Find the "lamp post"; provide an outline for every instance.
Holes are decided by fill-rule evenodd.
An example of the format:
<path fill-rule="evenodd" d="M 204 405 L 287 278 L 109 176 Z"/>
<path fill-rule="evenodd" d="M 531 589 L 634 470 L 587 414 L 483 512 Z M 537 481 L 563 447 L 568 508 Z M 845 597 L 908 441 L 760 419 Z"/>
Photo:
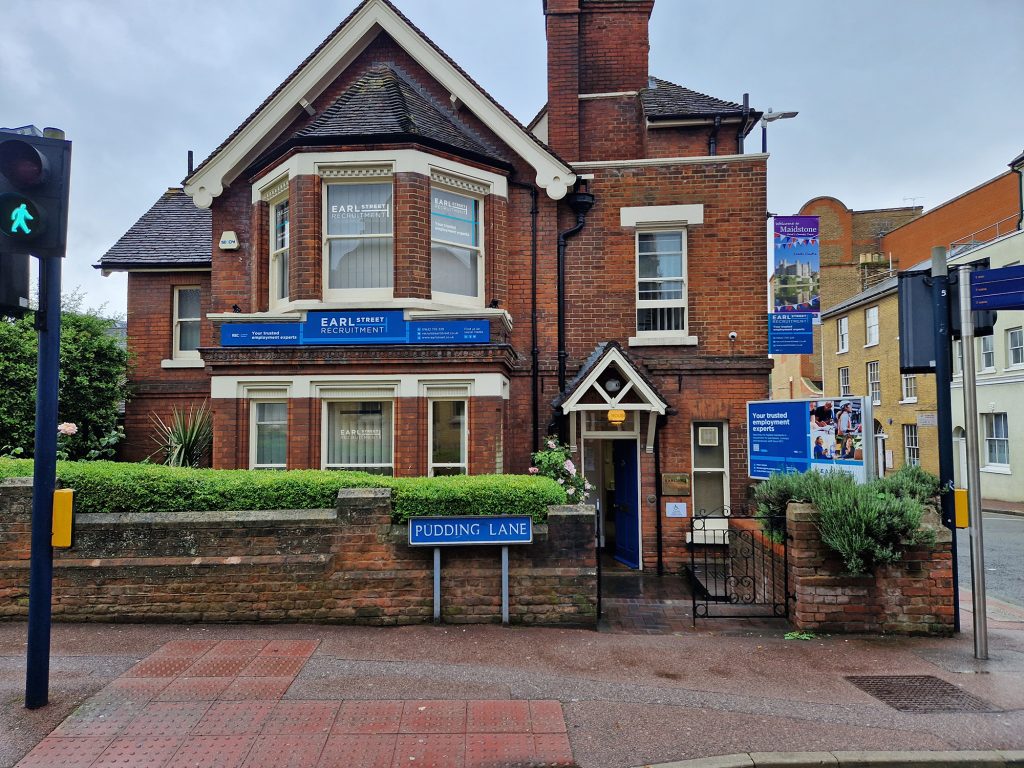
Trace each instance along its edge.
<path fill-rule="evenodd" d="M 762 115 L 761 122 L 762 153 L 767 153 L 767 124 L 777 120 L 794 118 L 799 114 L 798 111 L 791 111 L 775 112 L 770 108 Z"/>

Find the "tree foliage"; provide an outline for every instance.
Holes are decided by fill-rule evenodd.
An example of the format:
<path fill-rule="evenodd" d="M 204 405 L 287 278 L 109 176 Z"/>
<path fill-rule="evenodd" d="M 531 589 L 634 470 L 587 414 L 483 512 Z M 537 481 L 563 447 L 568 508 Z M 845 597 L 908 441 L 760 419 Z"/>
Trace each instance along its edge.
<path fill-rule="evenodd" d="M 62 315 L 60 359 L 58 421 L 77 424 L 77 434 L 61 437 L 61 446 L 70 458 L 86 458 L 92 452 L 106 453 L 116 428 L 119 406 L 128 396 L 127 374 L 128 354 L 122 343 L 110 333 L 115 321 L 87 312 L 65 311 Z M 31 314 L 17 320 L 0 319 L 0 453 L 18 452 L 27 457 L 33 455 L 37 359 L 37 335 Z"/>

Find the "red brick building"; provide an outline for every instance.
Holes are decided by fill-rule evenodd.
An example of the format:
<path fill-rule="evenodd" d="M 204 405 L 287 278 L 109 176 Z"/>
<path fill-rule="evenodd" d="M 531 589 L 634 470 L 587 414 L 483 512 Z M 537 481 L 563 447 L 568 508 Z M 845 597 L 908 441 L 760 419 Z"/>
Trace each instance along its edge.
<path fill-rule="evenodd" d="M 528 128 L 520 124 L 387 0 L 365 0 L 178 188 L 170 191 L 103 257 L 100 268 L 129 272 L 128 344 L 135 355 L 134 398 L 127 407 L 127 459 L 151 453 L 149 414 L 208 400 L 215 418 L 214 466 L 250 468 L 349 468 L 400 475 L 524 472 L 549 431 L 557 430 L 572 444 L 606 514 L 608 547 L 627 565 L 677 569 L 685 547 L 684 521 L 664 516 L 667 501 L 708 509 L 746 502 L 745 401 L 768 396 L 765 303 L 766 155 L 744 153 L 743 140 L 761 116 L 746 104 L 714 98 L 648 75 L 648 25 L 654 0 L 548 0 L 544 4 L 548 44 L 548 102 Z M 662 474 L 681 474 L 672 490 L 689 481 L 689 495 L 667 496 Z"/>

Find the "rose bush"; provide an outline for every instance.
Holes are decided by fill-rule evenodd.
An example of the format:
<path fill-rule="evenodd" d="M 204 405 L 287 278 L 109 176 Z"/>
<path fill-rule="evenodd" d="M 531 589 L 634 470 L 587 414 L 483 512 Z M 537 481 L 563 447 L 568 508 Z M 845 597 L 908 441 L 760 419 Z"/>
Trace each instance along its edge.
<path fill-rule="evenodd" d="M 564 488 L 570 504 L 581 504 L 585 502 L 592 487 L 578 470 L 572 460 L 570 447 L 561 443 L 554 437 L 548 437 L 545 443 L 546 448 L 533 454 L 532 458 L 533 464 L 528 470 L 530 474 L 539 474 L 553 479 Z"/>

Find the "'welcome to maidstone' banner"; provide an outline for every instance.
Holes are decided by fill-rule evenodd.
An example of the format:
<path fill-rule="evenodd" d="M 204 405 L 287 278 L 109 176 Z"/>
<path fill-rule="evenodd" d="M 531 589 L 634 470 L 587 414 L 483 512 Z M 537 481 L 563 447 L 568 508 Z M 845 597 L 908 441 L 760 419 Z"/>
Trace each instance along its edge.
<path fill-rule="evenodd" d="M 813 326 L 820 310 L 820 279 L 819 220 L 817 216 L 779 216 L 774 219 L 773 317 L 769 319 L 769 351 L 774 354 L 813 353 Z"/>

